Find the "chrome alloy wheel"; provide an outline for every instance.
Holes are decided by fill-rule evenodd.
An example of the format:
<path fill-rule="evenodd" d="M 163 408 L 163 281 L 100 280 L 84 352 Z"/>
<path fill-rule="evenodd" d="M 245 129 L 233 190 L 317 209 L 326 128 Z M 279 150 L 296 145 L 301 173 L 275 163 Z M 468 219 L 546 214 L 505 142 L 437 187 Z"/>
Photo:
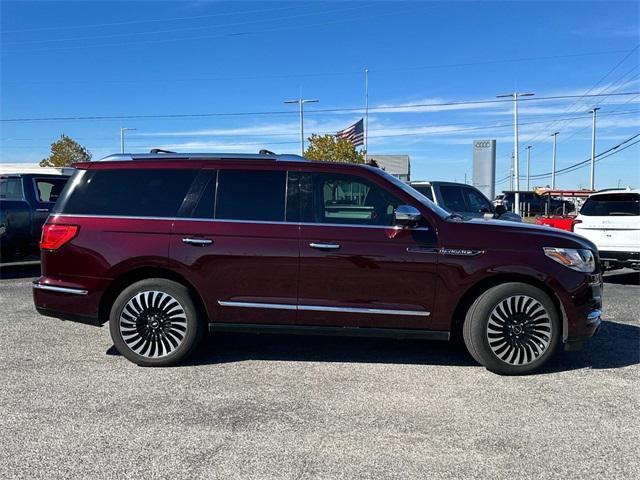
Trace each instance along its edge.
<path fill-rule="evenodd" d="M 155 291 L 145 291 L 137 294 L 126 303 L 121 312 L 119 319 L 119 328 L 122 339 L 129 348 L 138 355 L 149 358 L 157 358 L 166 356 L 172 353 L 183 343 L 187 330 L 187 320 L 184 308 L 175 298 L 165 292 Z"/>
<path fill-rule="evenodd" d="M 500 302 L 491 312 L 487 326 L 487 339 L 492 352 L 503 361 L 509 364 L 519 366 L 526 365 L 540 358 L 550 345 L 552 334 L 552 323 L 549 314 L 543 305 L 536 299 L 525 295 L 509 296 Z"/>

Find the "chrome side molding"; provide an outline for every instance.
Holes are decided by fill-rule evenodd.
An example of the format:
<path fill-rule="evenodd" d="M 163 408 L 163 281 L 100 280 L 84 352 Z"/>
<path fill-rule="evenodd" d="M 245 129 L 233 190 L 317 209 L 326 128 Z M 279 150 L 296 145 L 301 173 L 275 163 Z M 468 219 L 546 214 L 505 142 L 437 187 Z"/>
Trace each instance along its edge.
<path fill-rule="evenodd" d="M 257 308 L 285 310 L 314 311 L 344 313 L 371 314 L 398 315 L 417 316 L 429 317 L 431 313 L 427 311 L 403 310 L 356 307 L 337 307 L 325 306 L 305 305 L 279 304 L 248 302 L 225 301 L 219 300 L 218 303 L 220 306 L 246 308 Z"/>

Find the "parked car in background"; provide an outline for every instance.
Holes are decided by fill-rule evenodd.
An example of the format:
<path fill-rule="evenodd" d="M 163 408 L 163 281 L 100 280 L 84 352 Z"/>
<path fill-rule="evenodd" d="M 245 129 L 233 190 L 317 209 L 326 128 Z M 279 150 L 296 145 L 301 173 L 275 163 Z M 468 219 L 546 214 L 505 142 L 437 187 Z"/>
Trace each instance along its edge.
<path fill-rule="evenodd" d="M 467 218 L 447 212 L 413 188 L 379 168 L 354 164 L 308 161 L 298 156 L 152 153 L 141 155 L 116 155 L 103 160 L 79 164 L 44 227 L 42 238 L 42 276 L 33 282 L 34 306 L 44 315 L 99 324 L 108 322 L 115 347 L 129 360 L 144 366 L 169 366 L 186 358 L 196 347 L 205 330 L 374 336 L 447 340 L 460 334 L 474 359 L 496 373 L 521 375 L 537 369 L 552 357 L 559 345 L 578 349 L 584 339 L 593 335 L 600 325 L 602 281 L 595 244 L 575 234 L 522 223 Z"/>
<path fill-rule="evenodd" d="M 612 269 L 628 267 L 640 270 L 640 190 L 625 189 L 627 190 L 608 190 L 599 192 L 592 195 L 587 199 L 573 223 L 574 232 L 587 238 L 597 245 L 601 262 L 606 269 Z"/>
<path fill-rule="evenodd" d="M 519 191 L 519 200 L 522 207 L 521 211 L 531 215 L 554 214 L 567 214 L 573 212 L 575 209 L 574 205 L 569 201 L 542 196 L 532 191 Z M 515 191 L 504 191 L 494 199 L 493 204 L 496 206 L 502 205 L 508 211 L 513 211 L 515 204 Z"/>
<path fill-rule="evenodd" d="M 3 261 L 20 258 L 39 252 L 38 243 L 40 239 L 42 227 L 67 181 L 69 176 L 65 174 L 16 173 L 0 175 L 0 257 Z"/>
<path fill-rule="evenodd" d="M 521 217 L 501 206 L 494 206 L 488 198 L 479 190 L 475 187 L 465 184 L 452 182 L 434 181 L 412 181 L 410 185 L 449 213 L 457 213 L 467 217 L 476 218 L 494 218 L 502 220 L 517 221 L 522 221 Z"/>

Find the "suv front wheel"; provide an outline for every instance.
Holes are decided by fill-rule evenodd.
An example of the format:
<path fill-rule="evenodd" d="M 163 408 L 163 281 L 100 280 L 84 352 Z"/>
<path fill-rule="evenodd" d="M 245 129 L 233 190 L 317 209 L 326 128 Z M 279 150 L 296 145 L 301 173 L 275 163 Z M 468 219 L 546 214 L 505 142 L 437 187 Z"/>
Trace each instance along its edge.
<path fill-rule="evenodd" d="M 526 374 L 539 368 L 553 355 L 561 335 L 561 323 L 555 306 L 547 294 L 541 290 L 529 284 L 513 282 L 494 286 L 478 297 L 468 310 L 463 328 L 463 335 L 466 346 L 473 358 L 489 370 L 500 374 L 511 375 Z"/>
<path fill-rule="evenodd" d="M 177 363 L 193 352 L 202 334 L 202 329 L 196 308 L 187 288 L 182 284 L 162 278 L 141 280 L 124 289 L 116 299 L 112 307 L 109 320 L 111 337 L 118 351 L 129 360 L 141 366 L 169 366 Z"/>

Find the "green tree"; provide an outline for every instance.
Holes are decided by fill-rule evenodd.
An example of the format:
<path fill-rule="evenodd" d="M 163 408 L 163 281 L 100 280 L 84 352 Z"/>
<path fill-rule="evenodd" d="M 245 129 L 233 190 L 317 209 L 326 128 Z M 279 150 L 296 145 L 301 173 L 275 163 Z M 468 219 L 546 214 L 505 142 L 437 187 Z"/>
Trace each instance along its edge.
<path fill-rule="evenodd" d="M 60 138 L 51 144 L 51 153 L 49 157 L 45 158 L 40 161 L 40 166 L 47 167 L 61 167 L 70 166 L 72 163 L 90 161 L 93 155 L 84 147 L 66 135 L 62 134 Z"/>
<path fill-rule="evenodd" d="M 305 157 L 309 159 L 330 162 L 365 163 L 366 154 L 362 151 L 358 151 L 348 140 L 329 134 L 320 136 L 313 133 L 309 139 L 309 145 L 305 153 Z"/>

